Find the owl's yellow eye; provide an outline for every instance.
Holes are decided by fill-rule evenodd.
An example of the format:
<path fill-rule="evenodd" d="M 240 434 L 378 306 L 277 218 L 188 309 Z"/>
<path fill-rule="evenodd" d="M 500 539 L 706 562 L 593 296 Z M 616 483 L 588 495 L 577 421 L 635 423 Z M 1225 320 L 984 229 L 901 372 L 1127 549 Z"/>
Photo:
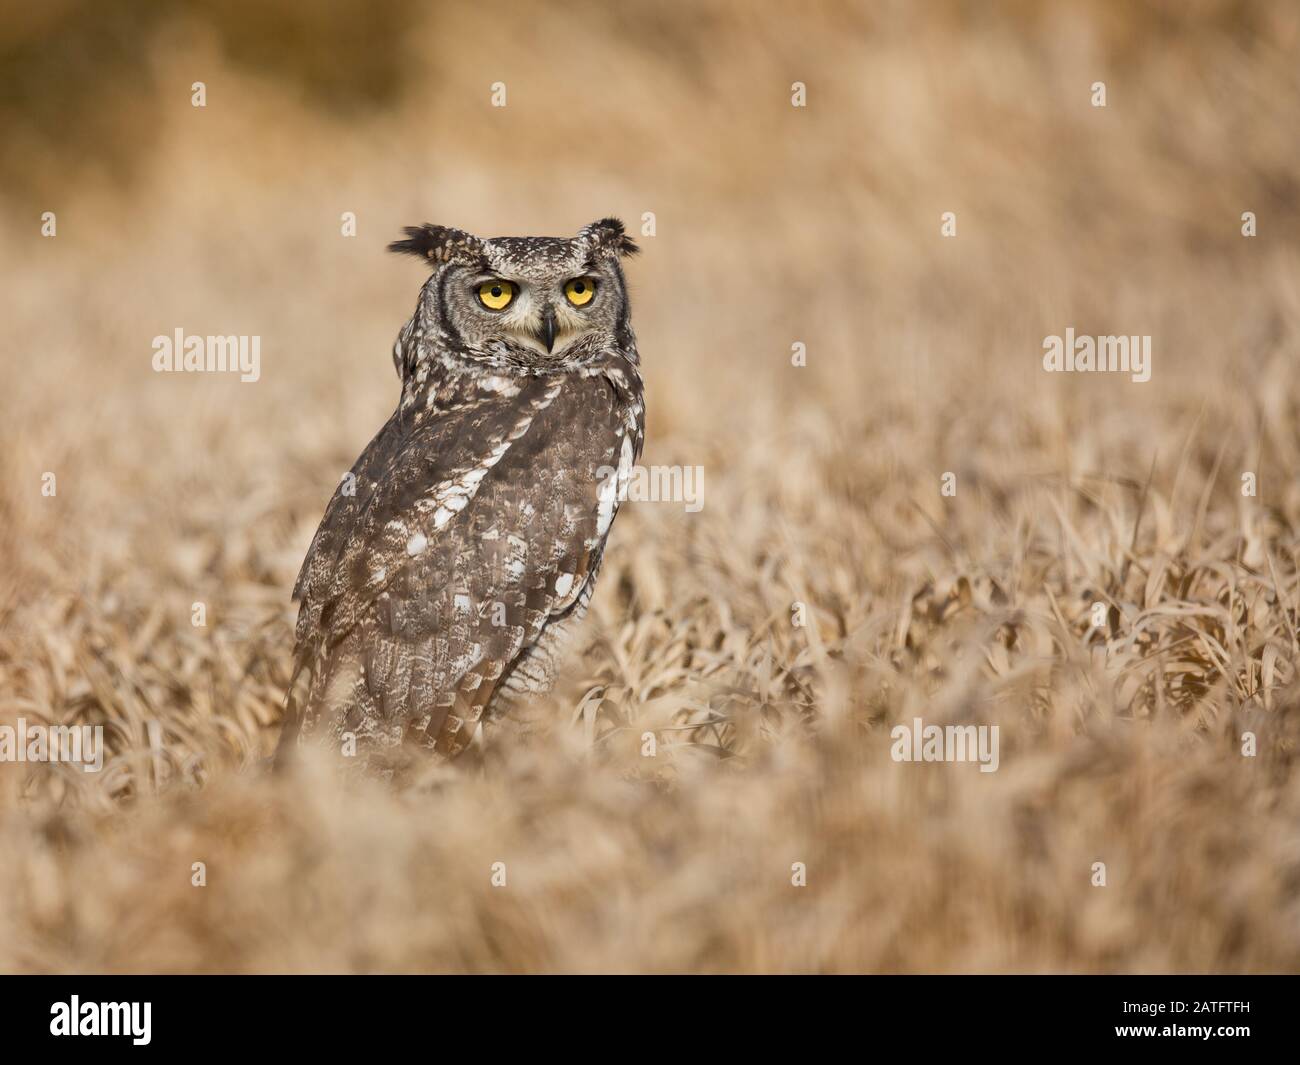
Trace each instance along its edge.
<path fill-rule="evenodd" d="M 564 291 L 567 298 L 572 305 L 580 307 L 590 302 L 594 295 L 596 282 L 591 278 L 585 277 L 570 279 L 564 286 Z"/>
<path fill-rule="evenodd" d="M 515 294 L 515 287 L 512 283 L 502 280 L 494 280 L 485 282 L 478 287 L 478 296 L 482 304 L 490 310 L 503 310 L 511 303 Z"/>

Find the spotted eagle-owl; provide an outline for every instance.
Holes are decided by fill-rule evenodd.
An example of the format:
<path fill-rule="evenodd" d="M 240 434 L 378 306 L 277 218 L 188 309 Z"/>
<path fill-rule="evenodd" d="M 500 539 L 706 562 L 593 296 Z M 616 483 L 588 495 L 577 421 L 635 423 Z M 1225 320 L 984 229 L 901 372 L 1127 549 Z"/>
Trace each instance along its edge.
<path fill-rule="evenodd" d="M 348 735 L 373 753 L 414 743 L 453 757 L 467 746 L 483 722 L 518 696 L 551 688 L 561 641 L 586 611 L 625 480 L 641 452 L 644 428 L 643 387 L 620 258 L 638 250 L 617 219 L 606 219 L 584 227 L 575 238 L 482 238 L 434 224 L 411 229 L 389 249 L 422 257 L 433 269 L 392 351 L 402 386 L 399 407 L 362 454 L 331 499 L 293 589 L 299 602 L 294 666 L 278 760 L 309 736 L 333 745 Z"/>

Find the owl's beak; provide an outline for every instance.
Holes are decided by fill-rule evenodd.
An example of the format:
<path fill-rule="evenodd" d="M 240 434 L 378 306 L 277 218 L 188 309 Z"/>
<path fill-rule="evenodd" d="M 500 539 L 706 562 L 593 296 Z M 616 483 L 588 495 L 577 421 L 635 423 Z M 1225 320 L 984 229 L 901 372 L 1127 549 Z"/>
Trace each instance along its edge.
<path fill-rule="evenodd" d="M 552 352 L 556 334 L 556 318 L 553 308 L 547 306 L 543 311 L 540 327 L 537 333 L 538 338 L 545 344 L 548 353 Z"/>

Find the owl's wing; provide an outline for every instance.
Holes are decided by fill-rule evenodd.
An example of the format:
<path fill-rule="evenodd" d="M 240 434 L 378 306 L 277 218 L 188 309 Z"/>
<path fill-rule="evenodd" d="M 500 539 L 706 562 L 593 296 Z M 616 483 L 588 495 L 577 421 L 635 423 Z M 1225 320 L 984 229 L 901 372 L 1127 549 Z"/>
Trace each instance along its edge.
<path fill-rule="evenodd" d="M 611 471 L 633 451 L 612 390 L 602 379 L 529 379 L 516 395 L 486 395 L 451 410 L 429 411 L 422 423 L 404 430 L 397 416 L 377 436 L 354 467 L 355 495 L 337 491 L 304 563 L 294 594 L 301 602 L 297 635 L 298 665 L 311 671 L 309 694 L 299 724 L 311 728 L 323 715 L 334 714 L 337 727 L 389 743 L 411 736 L 451 754 L 460 749 L 509 667 L 536 642 L 546 625 L 574 605 L 594 571 L 617 503 Z"/>

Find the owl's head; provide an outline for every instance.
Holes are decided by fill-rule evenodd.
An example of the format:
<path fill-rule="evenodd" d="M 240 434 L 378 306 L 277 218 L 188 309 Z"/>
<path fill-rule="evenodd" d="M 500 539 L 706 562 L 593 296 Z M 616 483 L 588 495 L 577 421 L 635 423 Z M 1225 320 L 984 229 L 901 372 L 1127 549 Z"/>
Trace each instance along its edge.
<path fill-rule="evenodd" d="M 480 238 L 456 229 L 428 224 L 406 229 L 407 238 L 388 245 L 390 250 L 423 258 L 435 269 L 422 291 L 419 314 L 427 335 L 435 335 L 454 353 L 485 363 L 524 370 L 557 369 L 584 362 L 605 350 L 635 351 L 630 325 L 630 310 L 620 259 L 639 250 L 618 219 L 608 218 L 584 227 L 574 238 L 516 237 Z"/>

